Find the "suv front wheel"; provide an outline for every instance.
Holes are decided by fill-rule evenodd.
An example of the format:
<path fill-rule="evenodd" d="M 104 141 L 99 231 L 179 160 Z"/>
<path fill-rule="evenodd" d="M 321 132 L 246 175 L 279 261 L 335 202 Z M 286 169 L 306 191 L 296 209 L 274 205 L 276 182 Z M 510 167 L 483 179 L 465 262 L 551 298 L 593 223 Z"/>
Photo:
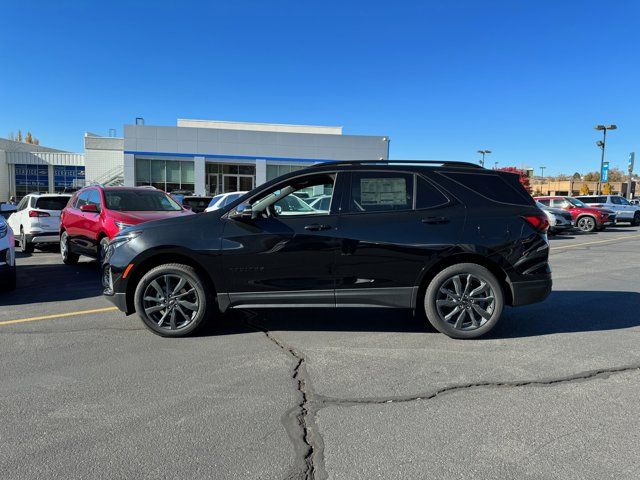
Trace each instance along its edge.
<path fill-rule="evenodd" d="M 136 287 L 134 298 L 136 312 L 151 331 L 159 335 L 169 337 L 181 337 L 192 333 L 206 321 L 210 308 L 213 303 L 203 281 L 192 267 L 180 264 L 165 264 L 152 269 L 144 275 Z"/>
<path fill-rule="evenodd" d="M 439 331 L 452 338 L 463 339 L 477 338 L 489 332 L 496 324 L 500 318 L 504 304 L 504 294 L 498 279 L 486 268 L 477 264 L 469 263 L 461 263 L 446 268 L 435 276 L 426 289 L 424 304 L 425 311 L 430 323 Z"/>

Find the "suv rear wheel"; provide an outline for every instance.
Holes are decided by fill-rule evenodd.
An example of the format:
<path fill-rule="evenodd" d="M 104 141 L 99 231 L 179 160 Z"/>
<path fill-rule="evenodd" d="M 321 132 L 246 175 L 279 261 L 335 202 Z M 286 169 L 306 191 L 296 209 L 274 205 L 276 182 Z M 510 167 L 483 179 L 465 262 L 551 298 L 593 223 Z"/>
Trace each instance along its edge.
<path fill-rule="evenodd" d="M 34 244 L 29 242 L 23 228 L 21 228 L 21 232 L 20 241 L 21 251 L 26 254 L 30 254 L 34 252 Z"/>
<path fill-rule="evenodd" d="M 210 308 L 213 303 L 203 281 L 192 267 L 180 264 L 165 264 L 152 269 L 144 275 L 136 287 L 134 298 L 136 312 L 151 331 L 159 335 L 169 337 L 181 337 L 192 333 L 206 321 Z"/>
<path fill-rule="evenodd" d="M 425 311 L 430 323 L 439 331 L 452 338 L 463 339 L 469 339 L 478 337 L 487 333 L 496 325 L 501 315 L 504 304 L 504 295 L 498 279 L 486 268 L 477 264 L 469 263 L 461 263 L 446 268 L 434 277 L 427 288 L 424 300 Z"/>

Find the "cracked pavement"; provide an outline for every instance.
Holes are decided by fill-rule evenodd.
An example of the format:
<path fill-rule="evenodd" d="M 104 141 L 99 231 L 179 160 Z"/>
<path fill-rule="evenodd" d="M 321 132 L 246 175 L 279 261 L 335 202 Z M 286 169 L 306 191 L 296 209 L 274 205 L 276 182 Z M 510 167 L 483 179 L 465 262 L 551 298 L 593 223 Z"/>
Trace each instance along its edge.
<path fill-rule="evenodd" d="M 161 339 L 143 329 L 138 319 L 112 312 L 0 327 L 0 410 L 0 470 L 5 478 L 232 478 L 305 479 L 432 478 L 631 479 L 640 478 L 640 336 L 640 228 L 620 227 L 595 235 L 578 235 L 551 240 L 554 293 L 542 304 L 506 310 L 501 323 L 489 337 L 474 341 L 450 340 L 406 313 L 371 309 L 337 312 L 292 310 L 241 312 L 228 316 L 200 337 L 176 340 Z M 0 321 L 108 305 L 99 295 L 91 262 L 72 267 L 60 266 L 54 254 L 38 252 L 17 261 L 29 276 L 15 294 L 0 294 Z M 63 279 L 55 286 L 46 281 L 54 274 Z"/>

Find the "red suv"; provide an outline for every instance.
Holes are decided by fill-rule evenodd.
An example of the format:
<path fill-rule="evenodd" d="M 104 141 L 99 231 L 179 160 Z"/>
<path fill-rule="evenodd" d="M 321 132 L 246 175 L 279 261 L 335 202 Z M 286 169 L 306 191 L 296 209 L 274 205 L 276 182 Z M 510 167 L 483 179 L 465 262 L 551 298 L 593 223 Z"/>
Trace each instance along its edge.
<path fill-rule="evenodd" d="M 546 196 L 544 197 L 535 197 L 533 198 L 546 206 L 568 210 L 571 214 L 577 228 L 585 232 L 592 232 L 595 230 L 604 230 L 606 226 L 615 224 L 616 214 L 612 211 L 607 209 L 590 206 L 575 198 L 566 196 Z"/>
<path fill-rule="evenodd" d="M 60 232 L 60 248 L 64 264 L 75 264 L 81 255 L 91 256 L 101 261 L 109 241 L 123 229 L 148 221 L 193 214 L 190 210 L 184 208 L 164 192 L 153 188 L 137 187 L 113 187 L 91 186 L 82 189 L 75 193 L 61 213 Z"/>

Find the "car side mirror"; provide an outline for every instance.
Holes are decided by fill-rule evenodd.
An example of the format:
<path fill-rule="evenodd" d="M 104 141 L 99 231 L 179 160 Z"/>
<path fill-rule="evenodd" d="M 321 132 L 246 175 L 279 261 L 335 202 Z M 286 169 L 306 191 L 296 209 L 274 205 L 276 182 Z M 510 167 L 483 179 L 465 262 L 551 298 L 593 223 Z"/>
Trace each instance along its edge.
<path fill-rule="evenodd" d="M 239 204 L 233 211 L 229 213 L 229 218 L 236 220 L 251 220 L 253 217 L 252 205 L 248 204 Z"/>
<path fill-rule="evenodd" d="M 99 210 L 98 209 L 97 205 L 93 204 L 84 204 L 86 205 L 81 205 L 80 209 L 82 212 L 91 213 L 98 213 Z"/>

